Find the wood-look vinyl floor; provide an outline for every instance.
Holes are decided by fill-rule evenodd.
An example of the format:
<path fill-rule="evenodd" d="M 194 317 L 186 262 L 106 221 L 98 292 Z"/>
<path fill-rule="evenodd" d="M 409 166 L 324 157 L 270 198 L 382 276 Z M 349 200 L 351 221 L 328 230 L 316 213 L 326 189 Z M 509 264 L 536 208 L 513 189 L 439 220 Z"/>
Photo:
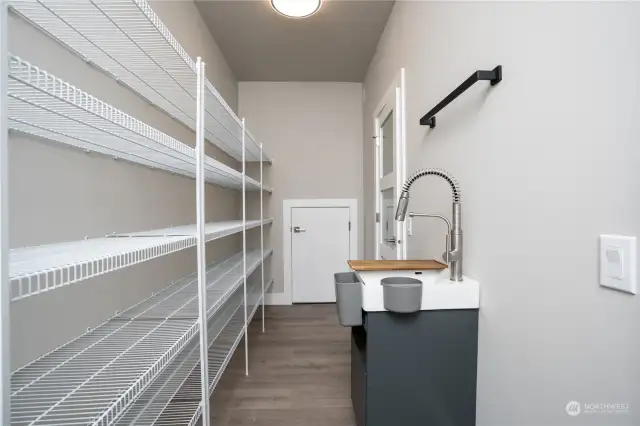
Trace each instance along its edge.
<path fill-rule="evenodd" d="M 320 305 L 266 306 L 266 332 L 262 334 L 260 310 L 257 314 L 249 329 L 249 376 L 245 376 L 245 361 L 244 342 L 241 343 L 217 387 L 211 400 L 212 426 L 355 426 L 350 397 L 350 330 L 339 326 L 334 305 Z"/>

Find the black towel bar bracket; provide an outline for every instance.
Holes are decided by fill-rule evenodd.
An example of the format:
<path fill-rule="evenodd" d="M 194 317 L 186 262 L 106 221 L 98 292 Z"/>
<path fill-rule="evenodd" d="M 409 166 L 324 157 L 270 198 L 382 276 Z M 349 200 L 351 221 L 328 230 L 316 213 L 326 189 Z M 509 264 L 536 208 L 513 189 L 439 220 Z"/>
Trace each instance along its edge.
<path fill-rule="evenodd" d="M 463 93 L 477 82 L 483 80 L 489 80 L 492 87 L 502 80 L 502 67 L 500 64 L 492 70 L 479 70 L 475 72 L 466 80 L 420 119 L 420 125 L 427 125 L 431 128 L 434 128 L 436 124 L 436 114 L 444 108 Z"/>

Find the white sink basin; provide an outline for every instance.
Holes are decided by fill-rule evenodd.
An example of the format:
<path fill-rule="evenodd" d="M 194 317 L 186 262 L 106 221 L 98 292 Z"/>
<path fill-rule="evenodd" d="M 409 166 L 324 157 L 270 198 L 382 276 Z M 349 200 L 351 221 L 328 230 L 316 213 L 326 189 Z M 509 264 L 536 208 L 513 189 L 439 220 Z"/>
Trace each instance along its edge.
<path fill-rule="evenodd" d="M 431 270 L 397 271 L 361 271 L 357 272 L 362 282 L 363 310 L 370 312 L 386 311 L 384 307 L 383 290 L 380 280 L 387 277 L 408 277 L 420 279 L 423 283 L 421 310 L 479 309 L 479 282 L 466 277 L 460 282 L 449 281 L 449 271 L 447 269 L 438 271 Z"/>

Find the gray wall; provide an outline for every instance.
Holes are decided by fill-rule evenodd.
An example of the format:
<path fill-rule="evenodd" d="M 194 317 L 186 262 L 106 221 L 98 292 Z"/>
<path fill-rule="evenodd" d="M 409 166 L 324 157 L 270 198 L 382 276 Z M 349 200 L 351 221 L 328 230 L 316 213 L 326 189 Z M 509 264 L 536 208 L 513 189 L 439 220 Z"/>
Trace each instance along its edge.
<path fill-rule="evenodd" d="M 10 209 L 10 243 L 12 247 L 42 244 L 102 236 L 108 233 L 141 230 L 195 222 L 195 181 L 190 179 L 67 148 L 61 145 L 18 134 L 11 134 L 9 139 Z M 96 325 L 113 315 L 115 311 L 125 309 L 176 280 L 196 271 L 195 250 L 191 249 L 11 304 L 12 364 L 15 369 L 82 333 L 87 327 Z M 10 16 L 10 51 L 187 144 L 194 146 L 195 137 L 192 131 L 78 58 L 16 16 Z M 237 82 L 191 2 L 154 2 L 153 7 L 191 56 L 202 55 L 208 63 L 208 76 L 233 107 L 237 108 Z M 237 219 L 240 200 L 239 192 L 207 185 L 207 220 Z M 208 258 L 212 260 L 240 249 L 240 237 L 234 236 L 208 244 Z M 239 163 L 211 146 L 207 153 L 236 168 Z"/>
<path fill-rule="evenodd" d="M 248 125 L 260 137 L 273 161 L 273 167 L 267 167 L 267 181 L 274 189 L 274 193 L 265 198 L 265 205 L 270 215 L 275 217 L 270 240 L 274 249 L 273 268 L 275 282 L 272 292 L 280 294 L 283 290 L 282 224 L 282 201 L 286 199 L 307 198 L 355 198 L 362 207 L 362 85 L 358 83 L 239 82 L 240 116 L 246 117 Z"/>
<path fill-rule="evenodd" d="M 194 60 L 199 55 L 206 64 L 207 77 L 233 110 L 237 112 L 238 108 L 238 87 L 236 78 L 219 47 L 209 31 L 207 26 L 193 0 L 150 0 L 149 3 L 154 11 L 158 15 L 187 52 Z"/>
<path fill-rule="evenodd" d="M 373 110 L 401 67 L 407 71 L 408 173 L 427 166 L 447 169 L 459 179 L 463 192 L 465 243 L 465 274 L 481 281 L 481 296 L 477 425 L 487 426 L 639 425 L 640 413 L 640 298 L 598 287 L 598 234 L 640 235 L 640 147 L 638 143 L 640 100 L 638 77 L 640 73 L 640 3 L 517 3 L 397 2 L 365 81 L 364 136 L 364 174 L 366 206 L 366 256 L 373 257 L 373 154 L 372 125 Z M 432 130 L 418 125 L 418 119 L 476 69 L 490 69 L 499 64 L 504 65 L 504 79 L 495 89 L 481 82 L 438 115 L 438 126 Z M 444 183 L 433 178 L 414 185 L 411 210 L 450 214 L 450 192 Z M 442 252 L 442 227 L 438 222 L 416 221 L 409 243 L 410 256 L 434 258 Z M 581 415 L 578 419 L 565 414 L 565 405 L 572 400 L 587 403 L 630 403 L 631 411 L 626 414 Z"/>

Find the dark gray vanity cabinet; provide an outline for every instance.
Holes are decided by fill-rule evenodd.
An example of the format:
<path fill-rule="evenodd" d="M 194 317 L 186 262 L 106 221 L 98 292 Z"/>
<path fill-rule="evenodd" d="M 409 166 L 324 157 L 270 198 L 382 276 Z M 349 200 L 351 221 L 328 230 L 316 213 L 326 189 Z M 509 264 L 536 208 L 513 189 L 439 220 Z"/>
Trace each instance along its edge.
<path fill-rule="evenodd" d="M 475 426 L 477 369 L 478 309 L 423 311 L 411 314 L 396 314 L 388 312 L 364 312 L 364 326 L 353 327 L 351 335 L 351 388 L 353 408 L 358 426 Z"/>
<path fill-rule="evenodd" d="M 361 326 L 352 328 L 351 341 L 351 397 L 357 425 L 360 426 L 365 426 L 365 412 L 366 390 L 367 379 L 366 376 L 366 333 L 364 327 Z"/>

